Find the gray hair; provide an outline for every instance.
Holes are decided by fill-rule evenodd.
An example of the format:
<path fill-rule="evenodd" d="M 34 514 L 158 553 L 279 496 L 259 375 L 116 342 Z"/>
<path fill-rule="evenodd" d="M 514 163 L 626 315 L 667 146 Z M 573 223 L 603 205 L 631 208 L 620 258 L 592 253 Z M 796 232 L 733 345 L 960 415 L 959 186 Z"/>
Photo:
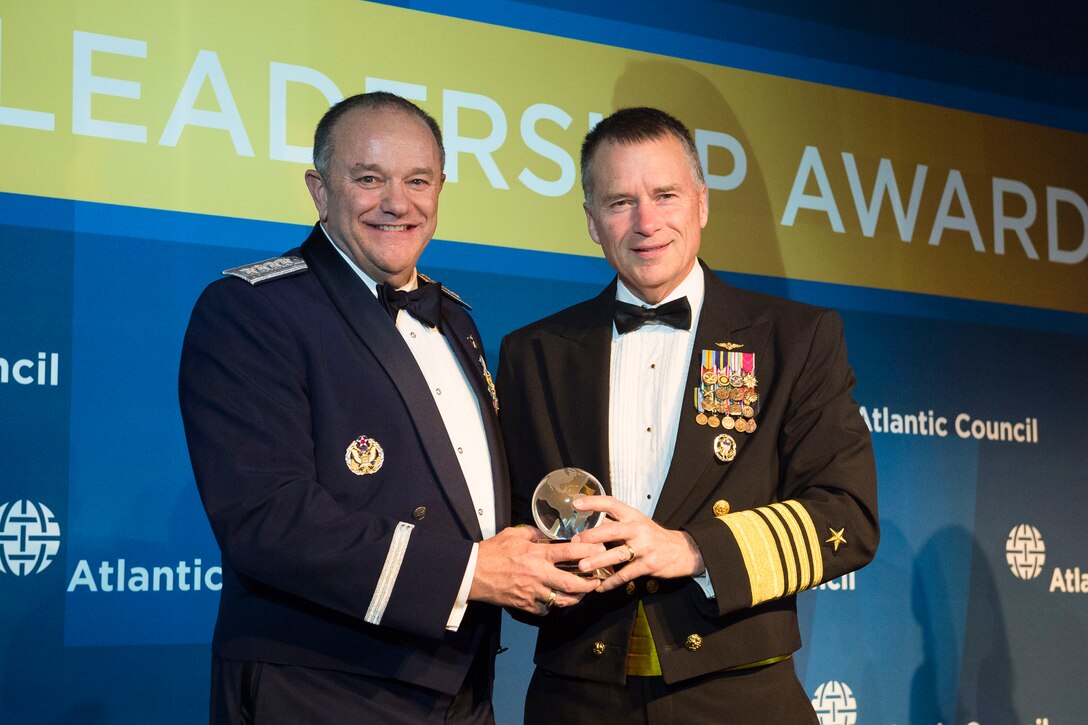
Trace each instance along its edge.
<path fill-rule="evenodd" d="M 684 148 L 694 180 L 705 185 L 701 162 L 691 132 L 682 122 L 664 111 L 648 107 L 621 108 L 598 123 L 586 136 L 581 148 L 581 166 L 582 186 L 585 199 L 589 201 L 593 192 L 593 159 L 600 146 L 607 142 L 628 145 L 673 136 Z"/>
<path fill-rule="evenodd" d="M 445 166 L 445 151 L 439 126 L 435 119 L 425 111 L 410 101 L 392 93 L 381 91 L 367 93 L 354 95 L 344 99 L 328 109 L 319 122 L 314 133 L 313 159 L 315 168 L 322 178 L 326 180 L 333 152 L 333 139 L 335 127 L 341 118 L 355 109 L 371 110 L 401 110 L 422 120 L 431 131 L 439 151 L 441 169 Z"/>

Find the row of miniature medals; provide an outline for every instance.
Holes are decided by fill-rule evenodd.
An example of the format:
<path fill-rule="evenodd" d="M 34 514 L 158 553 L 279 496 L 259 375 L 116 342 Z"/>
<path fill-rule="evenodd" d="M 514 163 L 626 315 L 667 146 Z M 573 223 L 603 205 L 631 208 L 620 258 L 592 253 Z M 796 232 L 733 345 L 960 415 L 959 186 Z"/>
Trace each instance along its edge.
<path fill-rule="evenodd" d="M 702 350 L 700 387 L 694 389 L 694 404 L 697 409 L 696 422 L 700 425 L 751 434 L 758 427 L 755 418 L 758 407 L 757 380 L 755 376 L 755 354 L 728 350 Z M 736 454 L 736 441 L 728 434 L 723 433 L 717 436 L 714 442 L 714 452 L 719 459 L 726 462 L 733 460 Z M 726 342 L 722 347 L 741 347 Z"/>

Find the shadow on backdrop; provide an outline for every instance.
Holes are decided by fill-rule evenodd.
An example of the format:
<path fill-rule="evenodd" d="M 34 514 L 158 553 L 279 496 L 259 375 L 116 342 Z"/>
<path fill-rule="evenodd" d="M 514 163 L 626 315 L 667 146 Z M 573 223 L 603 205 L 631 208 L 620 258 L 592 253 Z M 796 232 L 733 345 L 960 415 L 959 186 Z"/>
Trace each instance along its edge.
<path fill-rule="evenodd" d="M 747 170 L 739 188 L 728 190 L 709 190 L 710 217 L 702 238 L 701 256 L 711 255 L 718 259 L 729 258 L 731 243 L 738 239 L 751 236 L 762 239 L 774 239 L 775 243 L 758 252 L 767 256 L 766 267 L 777 281 L 767 292 L 789 297 L 789 280 L 782 279 L 784 268 L 777 240 L 777 229 L 763 173 L 757 159 L 753 156 L 747 133 L 734 112 L 727 95 L 703 75 L 680 63 L 664 60 L 630 61 L 616 83 L 612 101 L 612 109 L 636 106 L 652 106 L 676 115 L 694 133 L 697 128 L 732 135 L 745 151 Z M 707 170 L 711 175 L 726 176 L 734 170 L 734 159 L 726 149 L 711 146 L 708 151 Z M 714 269 L 722 269 L 722 264 L 710 264 Z M 724 271 L 747 271 L 726 267 Z"/>
<path fill-rule="evenodd" d="M 924 659 L 911 680 L 911 723 L 965 722 L 976 719 L 989 725 L 1013 725 L 1019 721 L 1012 699 L 1014 680 L 1004 617 L 994 578 L 981 549 L 969 531 L 959 527 L 946 527 L 932 536 L 915 556 L 911 599 L 913 614 L 922 631 Z M 970 551 L 971 583 L 967 602 L 952 602 L 948 581 L 965 573 L 950 569 L 949 562 L 965 560 L 958 552 Z M 963 621 L 957 621 L 956 612 L 963 612 Z"/>

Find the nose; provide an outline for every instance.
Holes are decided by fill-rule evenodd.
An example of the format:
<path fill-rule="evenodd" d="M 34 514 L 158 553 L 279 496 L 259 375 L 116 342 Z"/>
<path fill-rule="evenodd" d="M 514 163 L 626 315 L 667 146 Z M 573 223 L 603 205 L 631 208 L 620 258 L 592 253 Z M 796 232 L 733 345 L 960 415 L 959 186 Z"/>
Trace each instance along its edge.
<path fill-rule="evenodd" d="M 656 205 L 651 202 L 638 203 L 635 213 L 634 226 L 634 231 L 642 236 L 650 237 L 662 228 L 661 217 Z"/>
<path fill-rule="evenodd" d="M 399 217 L 403 215 L 408 211 L 409 205 L 406 191 L 400 183 L 395 182 L 391 182 L 385 185 L 381 201 L 381 208 L 382 212 L 394 216 Z"/>

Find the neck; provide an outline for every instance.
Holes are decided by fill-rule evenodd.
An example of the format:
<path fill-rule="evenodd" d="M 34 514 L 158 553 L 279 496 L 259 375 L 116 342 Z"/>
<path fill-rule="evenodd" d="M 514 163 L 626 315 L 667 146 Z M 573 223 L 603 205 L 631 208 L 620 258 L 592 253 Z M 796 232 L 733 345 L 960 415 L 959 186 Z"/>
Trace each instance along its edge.
<path fill-rule="evenodd" d="M 689 275 L 696 264 L 693 259 L 692 265 L 680 275 L 663 285 L 650 289 L 645 289 L 634 286 L 632 283 L 625 279 L 621 278 L 628 290 L 637 298 L 646 304 L 652 306 L 660 303 L 677 289 Z"/>

